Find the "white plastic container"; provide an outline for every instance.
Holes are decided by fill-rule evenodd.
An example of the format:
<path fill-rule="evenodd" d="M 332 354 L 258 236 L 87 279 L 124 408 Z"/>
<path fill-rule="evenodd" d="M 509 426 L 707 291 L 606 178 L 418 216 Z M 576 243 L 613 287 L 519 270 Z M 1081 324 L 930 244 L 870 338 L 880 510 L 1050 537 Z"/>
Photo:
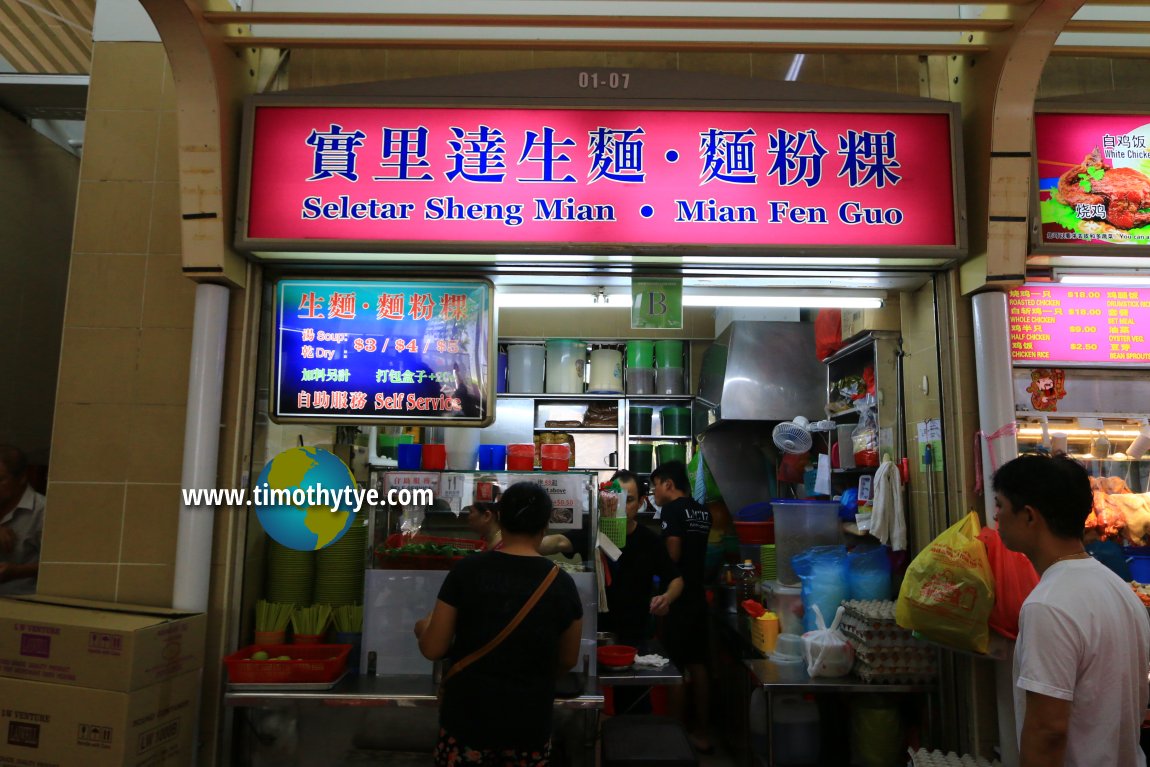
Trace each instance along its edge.
<path fill-rule="evenodd" d="M 771 729 L 773 748 L 774 764 L 782 766 L 818 764 L 820 755 L 820 729 L 817 703 L 807 696 L 793 695 L 778 695 L 772 703 L 772 724 Z"/>
<path fill-rule="evenodd" d="M 800 586 L 790 586 L 774 581 L 767 584 L 767 596 L 766 600 L 768 608 L 779 616 L 781 634 L 799 635 L 803 634 L 803 607 Z"/>
<path fill-rule="evenodd" d="M 842 544 L 842 535 L 839 522 L 839 503 L 835 501 L 773 500 L 772 507 L 775 524 L 775 537 L 778 581 L 785 585 L 799 584 L 799 577 L 794 573 L 792 562 L 794 556 L 814 546 Z"/>
<path fill-rule="evenodd" d="M 545 346 L 533 344 L 513 344 L 508 346 L 508 392 L 513 393 L 543 393 L 544 389 L 545 361 Z"/>
<path fill-rule="evenodd" d="M 586 344 L 582 341 L 566 339 L 548 339 L 546 343 L 546 393 L 555 394 L 580 394 L 584 392 L 584 376 L 586 365 Z"/>
<path fill-rule="evenodd" d="M 479 428 L 449 427 L 444 430 L 444 441 L 446 448 L 447 470 L 466 471 L 475 470 L 477 463 L 481 432 Z"/>
<path fill-rule="evenodd" d="M 587 391 L 593 393 L 623 393 L 622 363 L 622 353 L 614 349 L 596 349 L 590 353 L 590 370 Z"/>

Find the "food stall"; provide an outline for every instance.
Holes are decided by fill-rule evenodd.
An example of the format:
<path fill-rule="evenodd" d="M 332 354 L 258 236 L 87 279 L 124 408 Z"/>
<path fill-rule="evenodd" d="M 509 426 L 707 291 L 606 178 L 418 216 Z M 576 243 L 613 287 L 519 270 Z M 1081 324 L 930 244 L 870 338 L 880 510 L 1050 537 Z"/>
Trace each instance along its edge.
<path fill-rule="evenodd" d="M 887 106 L 842 99 L 799 111 L 749 96 L 737 83 L 670 82 L 660 73 L 629 73 L 629 83 L 645 90 L 641 108 L 622 93 L 588 95 L 562 70 L 531 78 L 493 77 L 478 96 L 472 80 L 370 85 L 328 94 L 266 94 L 249 99 L 245 122 L 237 244 L 265 262 L 252 478 L 270 480 L 286 450 L 327 450 L 348 466 L 356 490 L 430 490 L 430 501 L 376 504 L 368 515 L 349 514 L 338 540 L 310 552 L 278 538 L 266 515 L 250 514 L 239 599 L 241 648 L 256 634 L 260 600 L 361 604 L 363 624 L 348 676 L 319 683 L 324 689 L 229 688 L 224 700 L 240 713 L 234 742 L 241 763 L 273 759 L 281 744 L 310 732 L 351 732 L 356 744 L 394 750 L 384 735 L 425 733 L 416 721 L 382 723 L 378 711 L 335 724 L 333 710 L 422 708 L 432 721 L 436 668 L 416 653 L 410 625 L 429 608 L 447 567 L 477 543 L 461 510 L 520 477 L 539 480 L 557 500 L 553 529 L 581 526 L 597 538 L 596 484 L 620 467 L 646 474 L 661 460 L 691 460 L 706 451 L 732 498 L 770 499 L 770 490 L 746 482 L 762 465 L 735 466 L 720 457 L 746 439 L 741 459 L 775 451 L 770 427 L 801 414 L 789 405 L 747 416 L 721 394 L 697 403 L 707 346 L 745 314 L 759 322 L 774 298 L 807 307 L 840 298 L 827 284 L 875 309 L 902 290 L 934 302 L 930 270 L 944 268 L 962 252 L 955 107 L 946 103 L 901 101 Z M 600 573 L 593 558 L 573 566 L 586 611 L 579 688 L 555 706 L 584 715 L 581 733 L 592 733 L 604 685 L 676 683 L 678 672 L 598 669 L 595 648 Z M 789 364 L 751 374 L 757 386 L 797 387 L 812 395 L 811 421 L 826 421 L 827 371 L 811 347 L 779 353 L 805 356 L 805 378 L 784 380 Z M 901 397 L 893 370 L 886 386 L 882 446 L 897 457 L 906 451 Z M 841 275 L 772 274 L 770 263 L 808 268 L 818 262 L 848 266 Z M 788 307 L 764 316 L 810 331 L 811 311 Z M 849 326 L 856 342 L 883 317 L 858 314 Z M 645 304 L 678 310 L 678 319 L 639 317 Z M 665 280 L 659 302 L 640 283 L 651 275 Z M 739 655 L 740 689 L 757 678 Z M 873 256 L 878 269 L 856 270 L 858 256 Z M 764 244 L 790 255 L 764 259 Z M 525 448 L 527 464 L 511 464 L 517 448 Z"/>

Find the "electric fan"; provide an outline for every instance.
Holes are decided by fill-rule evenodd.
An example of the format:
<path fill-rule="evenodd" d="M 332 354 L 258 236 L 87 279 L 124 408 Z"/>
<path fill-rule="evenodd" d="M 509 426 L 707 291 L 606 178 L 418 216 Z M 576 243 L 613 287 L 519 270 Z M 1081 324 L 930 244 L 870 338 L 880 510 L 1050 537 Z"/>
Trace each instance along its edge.
<path fill-rule="evenodd" d="M 812 446 L 812 437 L 806 425 L 796 418 L 796 421 L 784 421 L 775 426 L 772 433 L 772 439 L 776 447 L 788 454 L 802 454 L 808 452 Z"/>

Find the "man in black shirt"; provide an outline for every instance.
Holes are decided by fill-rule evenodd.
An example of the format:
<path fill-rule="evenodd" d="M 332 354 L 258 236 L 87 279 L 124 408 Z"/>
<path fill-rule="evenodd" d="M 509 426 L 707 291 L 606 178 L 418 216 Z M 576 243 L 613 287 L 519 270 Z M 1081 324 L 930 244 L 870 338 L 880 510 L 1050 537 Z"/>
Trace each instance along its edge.
<path fill-rule="evenodd" d="M 701 753 L 708 753 L 713 749 L 707 738 L 709 694 L 706 664 L 708 660 L 708 630 L 707 607 L 704 583 L 704 572 L 707 544 L 712 522 L 710 513 L 690 496 L 686 468 L 681 461 L 668 461 L 660 464 L 651 475 L 651 488 L 655 504 L 659 506 L 664 541 L 671 559 L 678 565 L 684 584 L 681 598 L 672 605 L 664 625 L 664 640 L 672 660 L 684 673 L 684 685 L 671 689 L 670 700 L 672 708 L 687 728 L 692 743 Z M 689 692 L 694 706 L 693 726 L 687 715 L 687 696 Z"/>
<path fill-rule="evenodd" d="M 614 632 L 618 643 L 639 646 L 648 638 L 651 616 L 666 615 L 670 606 L 678 599 L 683 587 L 683 580 L 659 538 L 654 532 L 638 523 L 637 515 L 644 502 L 637 476 L 625 469 L 613 475 L 625 493 L 627 522 L 626 541 L 619 559 L 613 562 L 605 557 L 608 581 L 606 585 L 607 611 L 599 615 L 598 630 Z M 564 553 L 568 555 L 578 553 L 585 561 L 595 548 L 588 545 L 588 530 L 580 529 L 544 537 L 540 551 L 544 554 Z M 657 576 L 660 581 L 660 593 L 653 593 L 653 580 Z"/>

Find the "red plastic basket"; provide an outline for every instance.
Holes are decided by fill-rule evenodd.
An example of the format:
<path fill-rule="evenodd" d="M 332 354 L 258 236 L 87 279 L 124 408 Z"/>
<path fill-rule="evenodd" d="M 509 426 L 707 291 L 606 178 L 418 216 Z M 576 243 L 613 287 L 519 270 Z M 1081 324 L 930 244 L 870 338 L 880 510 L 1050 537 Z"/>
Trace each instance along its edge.
<path fill-rule="evenodd" d="M 423 569 L 428 570 L 449 569 L 463 556 L 427 555 L 418 555 L 406 554 L 387 556 L 377 550 L 375 556 L 376 567 L 382 569 Z M 381 549 L 393 549 L 412 544 L 425 544 L 450 545 L 458 548 L 472 551 L 485 549 L 485 541 L 478 539 L 467 539 L 421 535 L 406 536 L 401 533 L 396 533 L 387 537 Z"/>
<path fill-rule="evenodd" d="M 310 683 L 335 681 L 346 668 L 352 644 L 286 645 L 248 646 L 224 658 L 229 681 L 236 684 L 279 683 Z M 265 651 L 272 658 L 284 655 L 290 656 L 292 660 L 251 660 L 251 655 L 258 651 Z"/>

